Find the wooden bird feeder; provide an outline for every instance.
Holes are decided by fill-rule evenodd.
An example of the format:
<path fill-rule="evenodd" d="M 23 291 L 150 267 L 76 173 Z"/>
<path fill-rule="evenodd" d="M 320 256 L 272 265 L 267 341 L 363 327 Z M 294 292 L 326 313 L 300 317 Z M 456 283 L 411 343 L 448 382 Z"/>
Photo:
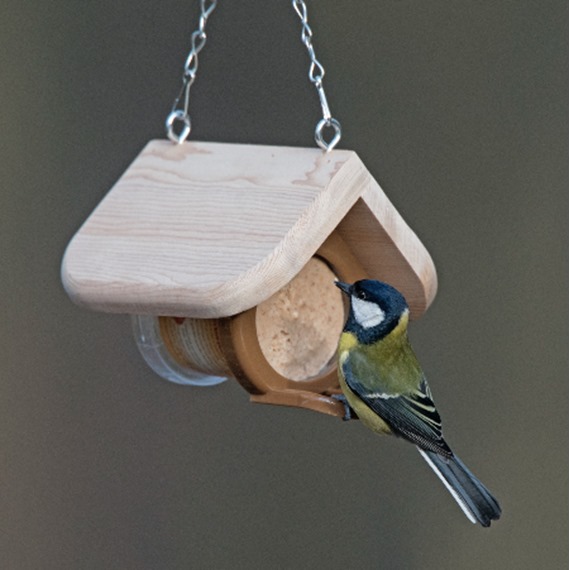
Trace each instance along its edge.
<path fill-rule="evenodd" d="M 251 401 L 301 407 L 343 417 L 344 407 L 331 396 L 339 391 L 335 359 L 336 346 L 346 317 L 344 301 L 333 282 L 372 278 L 390 283 L 406 296 L 413 319 L 422 315 L 435 296 L 437 284 L 435 269 L 429 254 L 353 151 L 339 150 L 324 153 L 318 149 L 196 142 L 175 145 L 158 139 L 150 142 L 84 223 L 67 247 L 62 266 L 62 281 L 73 302 L 94 310 L 136 315 L 135 330 L 139 346 L 148 363 L 164 377 L 182 383 L 208 384 L 233 376 L 251 395 Z"/>

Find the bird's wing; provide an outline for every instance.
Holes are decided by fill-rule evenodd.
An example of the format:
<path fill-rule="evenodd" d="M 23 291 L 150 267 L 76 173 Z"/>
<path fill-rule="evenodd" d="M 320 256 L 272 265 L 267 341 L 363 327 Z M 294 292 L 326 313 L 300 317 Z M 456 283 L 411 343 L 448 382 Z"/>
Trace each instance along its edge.
<path fill-rule="evenodd" d="M 400 395 L 381 390 L 382 382 L 380 378 L 371 378 L 372 371 L 366 371 L 366 367 L 358 366 L 358 375 L 353 374 L 350 357 L 342 364 L 342 370 L 346 383 L 352 392 L 387 423 L 394 434 L 412 442 L 421 448 L 448 457 L 453 455 L 451 450 L 443 439 L 441 427 L 441 419 L 435 407 L 427 381 L 422 377 L 417 389 L 408 393 Z M 374 391 L 369 388 L 374 385 L 380 389 Z M 358 380 L 363 374 L 369 377 Z"/>

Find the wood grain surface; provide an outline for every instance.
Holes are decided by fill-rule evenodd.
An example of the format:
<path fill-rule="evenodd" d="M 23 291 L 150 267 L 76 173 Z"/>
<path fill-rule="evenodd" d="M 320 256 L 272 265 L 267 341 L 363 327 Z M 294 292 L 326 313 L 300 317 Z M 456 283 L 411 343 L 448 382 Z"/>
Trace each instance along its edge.
<path fill-rule="evenodd" d="M 67 247 L 62 266 L 62 279 L 69 296 L 77 303 L 92 309 L 110 312 L 211 318 L 236 314 L 264 301 L 289 282 L 301 269 L 336 227 L 372 278 L 381 278 L 399 287 L 408 298 L 415 317 L 424 312 L 436 293 L 436 271 L 427 251 L 399 215 L 353 151 L 338 150 L 325 153 L 317 149 L 197 142 L 176 145 L 159 139 L 148 144 L 81 227 Z"/>

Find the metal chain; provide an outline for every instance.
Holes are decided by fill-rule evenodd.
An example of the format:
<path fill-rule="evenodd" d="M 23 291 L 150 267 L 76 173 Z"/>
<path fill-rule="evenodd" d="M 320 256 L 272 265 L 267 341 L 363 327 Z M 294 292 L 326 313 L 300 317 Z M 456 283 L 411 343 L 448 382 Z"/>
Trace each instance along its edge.
<path fill-rule="evenodd" d="M 198 54 L 204 48 L 207 37 L 205 32 L 207 21 L 212 12 L 216 8 L 217 0 L 201 0 L 201 10 L 198 29 L 192 33 L 191 40 L 191 49 L 184 66 L 181 89 L 173 104 L 172 109 L 166 120 L 166 129 L 168 138 L 172 141 L 178 144 L 183 143 L 188 137 L 191 131 L 191 121 L 188 109 L 190 89 L 196 78 L 198 67 Z M 181 122 L 182 126 L 178 135 L 175 130 L 175 124 Z"/>
<path fill-rule="evenodd" d="M 198 29 L 193 32 L 191 38 L 191 49 L 186 60 L 182 77 L 182 85 L 179 93 L 165 122 L 168 139 L 178 144 L 184 142 L 190 134 L 192 126 L 189 111 L 189 101 L 190 89 L 196 78 L 198 67 L 198 54 L 204 48 L 207 38 L 205 29 L 209 17 L 217 5 L 217 0 L 200 0 L 201 10 Z M 302 23 L 301 39 L 307 50 L 311 61 L 309 72 L 309 78 L 317 90 L 323 114 L 323 118 L 317 123 L 315 131 L 315 140 L 318 146 L 327 152 L 331 150 L 339 143 L 341 136 L 341 124 L 332 117 L 323 85 L 325 70 L 316 57 L 312 41 L 313 32 L 308 23 L 307 7 L 304 0 L 292 0 L 292 4 Z M 324 128 L 332 128 L 334 133 L 330 140 L 324 140 Z M 176 125 L 182 123 L 179 134 L 176 131 Z"/>
<path fill-rule="evenodd" d="M 309 72 L 309 79 L 316 87 L 322 109 L 323 117 L 317 124 L 315 131 L 315 140 L 319 147 L 328 152 L 336 146 L 341 138 L 341 126 L 339 122 L 331 116 L 331 115 L 323 85 L 323 79 L 325 75 L 325 69 L 316 57 L 314 48 L 312 44 L 312 39 L 313 33 L 308 23 L 307 7 L 304 0 L 292 0 L 292 4 L 302 23 L 302 28 L 301 39 L 307 50 L 311 61 Z M 334 134 L 328 142 L 325 140 L 323 132 L 325 128 L 333 128 Z"/>

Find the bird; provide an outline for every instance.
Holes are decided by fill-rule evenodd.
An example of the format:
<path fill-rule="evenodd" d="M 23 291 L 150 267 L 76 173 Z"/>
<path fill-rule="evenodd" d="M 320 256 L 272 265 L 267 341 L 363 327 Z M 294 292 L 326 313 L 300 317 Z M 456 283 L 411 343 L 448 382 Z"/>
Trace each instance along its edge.
<path fill-rule="evenodd" d="M 370 279 L 364 279 L 351 284 L 335 280 L 335 285 L 350 298 L 348 317 L 339 341 L 338 352 L 339 383 L 343 394 L 338 396 L 345 406 L 345 420 L 357 416 L 366 427 L 379 434 L 393 435 L 415 444 L 421 455 L 437 475 L 471 522 L 487 527 L 501 516 L 501 507 L 495 498 L 450 448 L 443 436 L 441 418 L 435 406 L 430 388 L 408 338 L 409 307 L 403 295 L 389 284 Z"/>

